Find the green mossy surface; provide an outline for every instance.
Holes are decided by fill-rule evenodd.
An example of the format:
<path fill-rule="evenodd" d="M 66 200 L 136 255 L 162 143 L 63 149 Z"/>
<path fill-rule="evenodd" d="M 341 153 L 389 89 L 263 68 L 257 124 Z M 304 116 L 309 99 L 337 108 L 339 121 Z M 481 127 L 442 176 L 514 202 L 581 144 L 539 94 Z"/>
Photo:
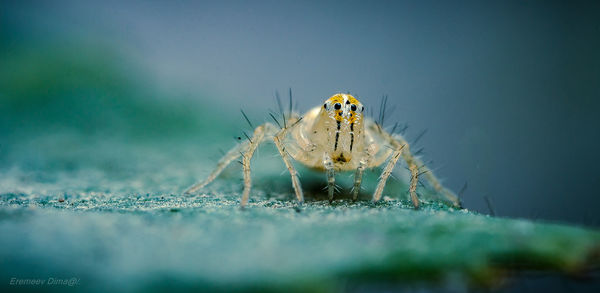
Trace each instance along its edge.
<path fill-rule="evenodd" d="M 600 233 L 582 228 L 520 220 L 494 218 L 462 210 L 455 210 L 438 203 L 427 204 L 419 211 L 412 210 L 408 201 L 390 199 L 377 205 L 362 201 L 355 203 L 342 199 L 331 204 L 322 200 L 309 200 L 300 210 L 290 199 L 268 198 L 254 199 L 246 210 L 239 209 L 237 195 L 209 194 L 187 197 L 176 194 L 133 194 L 120 196 L 92 192 L 55 196 L 30 196 L 23 194 L 2 194 L 0 205 L 0 225 L 3 267 L 1 273 L 5 277 L 49 276 L 82 278 L 80 289 L 143 290 L 175 284 L 183 288 L 240 289 L 297 289 L 341 290 L 347 286 L 382 281 L 389 282 L 442 284 L 456 278 L 467 284 L 491 285 L 508 270 L 538 270 L 577 274 L 598 263 L 597 255 L 600 239 Z"/>

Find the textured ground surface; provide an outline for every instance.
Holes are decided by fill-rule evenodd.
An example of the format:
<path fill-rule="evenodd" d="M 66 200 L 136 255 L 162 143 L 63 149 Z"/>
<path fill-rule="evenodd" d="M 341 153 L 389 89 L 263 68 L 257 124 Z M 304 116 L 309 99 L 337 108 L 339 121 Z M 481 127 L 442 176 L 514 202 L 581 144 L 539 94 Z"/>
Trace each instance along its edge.
<path fill-rule="evenodd" d="M 582 228 L 490 217 L 462 210 L 453 210 L 440 203 L 432 202 L 419 211 L 412 210 L 406 198 L 405 187 L 398 179 L 386 189 L 386 201 L 376 205 L 370 204 L 366 190 L 362 201 L 353 203 L 343 196 L 331 205 L 324 198 L 320 173 L 301 177 L 308 189 L 315 182 L 306 205 L 297 211 L 289 188 L 290 180 L 279 172 L 284 168 L 264 150 L 257 162 L 256 187 L 248 210 L 239 210 L 238 198 L 241 187 L 239 165 L 233 166 L 218 180 L 197 196 L 183 196 L 180 192 L 194 180 L 193 173 L 205 174 L 199 159 L 186 160 L 186 152 L 168 152 L 170 147 L 151 149 L 133 146 L 103 145 L 99 141 L 83 149 L 60 152 L 60 157 L 43 150 L 35 166 L 6 168 L 0 177 L 0 243 L 1 275 L 3 280 L 14 278 L 76 278 L 81 281 L 72 289 L 150 290 L 175 286 L 179 288 L 248 289 L 297 289 L 344 290 L 381 282 L 423 283 L 462 288 L 471 284 L 492 285 L 509 270 L 542 270 L 578 275 L 598 261 L 593 256 L 600 244 L 600 233 Z M 70 287 L 54 285 L 41 288 L 59 291 Z M 377 176 L 369 174 L 367 189 L 371 188 Z M 41 287 L 13 286 L 9 289 L 37 289 Z M 65 138 L 66 145 L 57 147 L 63 151 L 71 141 Z"/>

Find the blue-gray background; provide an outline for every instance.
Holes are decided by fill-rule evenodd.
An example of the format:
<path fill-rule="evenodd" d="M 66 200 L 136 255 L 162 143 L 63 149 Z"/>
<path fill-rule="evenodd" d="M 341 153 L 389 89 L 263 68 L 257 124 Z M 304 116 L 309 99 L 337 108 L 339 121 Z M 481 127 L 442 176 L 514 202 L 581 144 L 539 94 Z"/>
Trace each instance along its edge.
<path fill-rule="evenodd" d="M 59 47 L 69 47 L 74 42 L 101 43 L 142 68 L 149 84 L 167 93 L 160 98 L 173 100 L 202 99 L 244 127 L 238 108 L 243 108 L 257 120 L 267 117 L 267 108 L 275 108 L 272 96 L 275 90 L 293 89 L 301 111 L 318 104 L 328 96 L 339 91 L 354 93 L 366 104 L 375 108 L 381 96 L 387 94 L 395 108 L 387 117 L 391 124 L 396 121 L 409 123 L 407 138 L 414 139 L 421 130 L 429 130 L 418 144 L 425 147 L 425 159 L 430 159 L 447 186 L 456 191 L 469 182 L 462 201 L 468 209 L 488 212 L 484 196 L 489 197 L 497 214 L 504 216 L 537 218 L 598 225 L 598 191 L 600 187 L 599 122 L 600 98 L 600 10 L 596 1 L 339 1 L 224 1 L 217 3 L 193 1 L 54 1 L 3 1 L 0 8 L 5 41 L 17 41 L 24 36 L 40 39 Z M 199 152 L 198 156 L 212 156 L 216 154 Z M 222 133 L 227 137 L 237 133 Z"/>

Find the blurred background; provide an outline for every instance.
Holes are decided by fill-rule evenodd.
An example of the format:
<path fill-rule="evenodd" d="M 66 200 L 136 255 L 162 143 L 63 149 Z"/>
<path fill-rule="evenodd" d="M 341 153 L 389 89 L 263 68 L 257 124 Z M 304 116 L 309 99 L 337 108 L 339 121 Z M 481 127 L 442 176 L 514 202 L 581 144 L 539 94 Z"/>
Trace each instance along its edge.
<path fill-rule="evenodd" d="M 406 135 L 410 142 L 427 130 L 414 149 L 424 147 L 424 161 L 433 160 L 432 167 L 450 189 L 458 192 L 466 181 L 468 186 L 462 197 L 465 208 L 489 214 L 491 206 L 499 216 L 529 218 L 599 226 L 600 136 L 600 4 L 596 1 L 228 1 L 219 2 L 183 1 L 1 1 L 0 8 L 0 162 L 2 192 L 59 192 L 66 185 L 48 186 L 52 171 L 77 169 L 83 164 L 98 164 L 100 170 L 112 170 L 115 178 L 125 178 L 134 171 L 117 162 L 119 149 L 99 142 L 118 140 L 130 145 L 159 145 L 186 163 L 219 156 L 218 148 L 233 147 L 231 138 L 247 126 L 238 111 L 242 107 L 256 124 L 267 119 L 269 109 L 275 109 L 274 93 L 292 89 L 300 111 L 308 110 L 336 92 L 351 92 L 377 114 L 381 95 L 389 95 L 388 127 L 397 122 L 409 124 Z M 195 167 L 174 164 L 171 178 L 190 173 L 205 175 L 211 170 L 212 163 Z M 135 149 L 135 162 L 163 166 L 174 161 Z M 96 151 L 92 157 L 82 145 L 89 141 Z M 122 187 L 145 185 L 128 180 Z M 180 193 L 171 187 L 153 190 Z M 169 178 L 155 177 L 155 182 L 163 182 Z"/>

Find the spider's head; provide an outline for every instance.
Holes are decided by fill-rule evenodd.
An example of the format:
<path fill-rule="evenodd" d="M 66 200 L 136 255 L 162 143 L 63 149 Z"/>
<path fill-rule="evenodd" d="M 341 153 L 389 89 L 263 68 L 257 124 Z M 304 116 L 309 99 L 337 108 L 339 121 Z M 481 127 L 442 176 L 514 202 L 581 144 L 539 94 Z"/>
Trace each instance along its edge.
<path fill-rule="evenodd" d="M 364 106 L 356 98 L 349 94 L 335 94 L 326 100 L 322 106 L 321 115 L 323 125 L 327 133 L 327 139 L 329 150 L 333 160 L 340 163 L 350 161 L 353 151 L 362 148 L 363 136 L 363 118 Z"/>
<path fill-rule="evenodd" d="M 356 98 L 349 94 L 335 94 L 325 101 L 323 105 L 323 108 L 330 118 L 334 120 L 343 124 L 359 124 L 362 122 L 364 107 Z"/>

